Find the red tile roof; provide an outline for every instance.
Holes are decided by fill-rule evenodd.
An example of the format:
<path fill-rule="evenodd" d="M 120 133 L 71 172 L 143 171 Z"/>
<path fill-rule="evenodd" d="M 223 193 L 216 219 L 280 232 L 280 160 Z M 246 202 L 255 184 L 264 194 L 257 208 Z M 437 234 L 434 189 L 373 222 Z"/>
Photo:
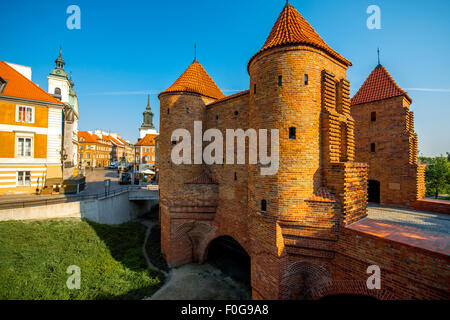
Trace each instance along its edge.
<path fill-rule="evenodd" d="M 265 43 L 259 52 L 254 55 L 250 60 L 248 65 L 250 65 L 251 61 L 260 53 L 268 49 L 285 45 L 302 44 L 310 45 L 323 50 L 336 59 L 348 66 L 352 66 L 352 63 L 337 52 L 329 47 L 327 44 L 318 34 L 313 28 L 294 7 L 287 3 L 274 25 Z"/>
<path fill-rule="evenodd" d="M 164 91 L 160 93 L 160 95 L 165 93 L 174 92 L 188 92 L 201 94 L 201 95 L 216 99 L 221 99 L 225 96 L 205 70 L 199 62 L 195 60 L 174 83 L 169 88 Z"/>
<path fill-rule="evenodd" d="M 217 182 L 205 171 L 203 171 L 199 176 L 185 183 L 186 184 L 217 184 Z"/>
<path fill-rule="evenodd" d="M 98 136 L 94 134 L 90 134 L 89 132 L 85 131 L 78 131 L 77 136 L 78 134 L 78 141 L 82 142 L 93 143 L 99 143 L 99 138 Z M 81 141 L 81 138 L 83 138 L 83 141 Z"/>
<path fill-rule="evenodd" d="M 123 143 L 117 138 L 112 137 L 114 136 L 108 135 L 103 135 L 103 136 L 105 140 L 109 140 L 112 143 L 116 145 L 123 145 Z"/>
<path fill-rule="evenodd" d="M 0 97 L 5 96 L 26 99 L 59 104 L 64 105 L 61 101 L 55 98 L 42 89 L 13 68 L 3 61 L 0 61 L 0 77 L 7 81 L 6 87 L 4 88 L 3 92 L 0 93 Z"/>
<path fill-rule="evenodd" d="M 382 65 L 378 65 L 372 72 L 359 90 L 351 100 L 351 104 L 354 105 L 366 103 L 385 99 L 404 95 L 411 103 L 412 101 L 405 91 L 400 88 L 388 72 Z"/>
<path fill-rule="evenodd" d="M 154 138 L 158 136 L 157 134 L 147 134 L 147 135 L 138 141 L 135 145 L 136 146 L 151 146 L 155 145 Z"/>
<path fill-rule="evenodd" d="M 319 188 L 311 197 L 306 200 L 306 201 L 315 202 L 328 202 L 332 203 L 337 202 L 337 198 L 330 192 L 327 189 L 323 188 Z"/>

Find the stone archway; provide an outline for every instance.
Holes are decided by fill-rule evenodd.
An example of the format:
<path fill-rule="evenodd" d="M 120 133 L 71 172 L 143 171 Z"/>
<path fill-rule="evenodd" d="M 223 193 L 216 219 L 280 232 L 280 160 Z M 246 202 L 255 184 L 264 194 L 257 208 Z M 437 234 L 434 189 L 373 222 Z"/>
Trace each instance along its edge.
<path fill-rule="evenodd" d="M 196 262 L 203 263 L 203 253 L 209 238 L 213 237 L 216 231 L 216 228 L 206 223 L 194 221 L 188 221 L 178 226 L 174 231 L 172 241 L 176 247 L 175 250 L 179 252 L 177 261 L 173 264 L 176 266 L 192 262 Z"/>
<path fill-rule="evenodd" d="M 331 299 L 339 299 L 345 297 L 361 297 L 361 299 L 393 300 L 393 296 L 390 292 L 384 289 L 376 290 L 377 289 L 372 290 L 367 287 L 366 281 L 362 280 L 330 280 L 330 281 L 319 283 L 311 292 L 310 298 L 314 300 L 318 300 L 326 298 Z"/>
<path fill-rule="evenodd" d="M 317 264 L 306 261 L 299 261 L 289 265 L 286 269 L 280 283 L 280 299 L 287 300 L 304 300 L 312 298 L 314 290 L 324 283 L 327 283 L 331 281 L 330 274 L 325 265 Z"/>
<path fill-rule="evenodd" d="M 246 251 L 241 245 L 240 243 L 230 236 L 219 236 L 211 241 L 206 249 L 205 254 L 206 261 L 218 268 L 225 274 L 236 280 L 249 286 L 251 283 L 251 261 L 250 257 Z"/>

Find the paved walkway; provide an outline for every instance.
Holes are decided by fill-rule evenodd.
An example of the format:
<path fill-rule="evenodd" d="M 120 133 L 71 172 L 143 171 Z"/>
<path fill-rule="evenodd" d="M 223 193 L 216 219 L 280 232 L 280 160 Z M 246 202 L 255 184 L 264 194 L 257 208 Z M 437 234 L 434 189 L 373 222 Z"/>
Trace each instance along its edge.
<path fill-rule="evenodd" d="M 431 251 L 436 252 L 450 256 L 450 216 L 442 214 L 432 213 L 406 209 L 402 209 L 378 206 L 369 206 L 368 211 L 368 217 L 348 226 L 349 229 L 366 233 L 382 238 Z"/>

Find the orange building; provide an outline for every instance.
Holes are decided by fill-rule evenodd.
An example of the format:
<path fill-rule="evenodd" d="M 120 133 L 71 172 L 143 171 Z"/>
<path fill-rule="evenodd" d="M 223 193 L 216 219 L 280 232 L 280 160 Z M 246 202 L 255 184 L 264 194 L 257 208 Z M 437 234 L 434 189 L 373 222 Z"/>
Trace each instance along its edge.
<path fill-rule="evenodd" d="M 109 165 L 113 156 L 113 145 L 111 141 L 108 136 L 98 135 L 90 131 L 78 131 L 78 139 L 79 143 L 78 148 L 78 156 L 80 163 L 81 167 L 104 167 Z"/>
<path fill-rule="evenodd" d="M 0 194 L 27 193 L 34 192 L 38 189 L 42 189 L 48 179 L 62 179 L 61 159 L 62 127 L 62 112 L 64 104 L 40 88 L 31 81 L 31 68 L 15 65 L 0 61 Z"/>
<path fill-rule="evenodd" d="M 79 145 L 78 147 L 79 163 L 81 167 L 105 167 L 109 165 L 113 162 L 127 162 L 131 163 L 133 159 L 133 148 L 131 144 L 126 141 L 119 135 L 115 133 L 108 133 L 98 130 L 94 132 L 90 131 L 78 131 L 78 141 Z"/>
<path fill-rule="evenodd" d="M 145 164 L 154 165 L 156 161 L 156 148 L 155 139 L 159 134 L 147 134 L 135 144 L 135 148 L 136 164 Z"/>

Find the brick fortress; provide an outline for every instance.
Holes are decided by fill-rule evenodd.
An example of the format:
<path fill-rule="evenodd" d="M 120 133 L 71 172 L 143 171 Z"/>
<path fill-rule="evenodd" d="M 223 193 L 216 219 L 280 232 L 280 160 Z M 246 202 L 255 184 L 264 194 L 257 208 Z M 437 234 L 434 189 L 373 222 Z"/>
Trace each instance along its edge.
<path fill-rule="evenodd" d="M 371 73 L 355 96 L 351 99 L 352 105 L 351 114 L 355 122 L 356 159 L 360 162 L 364 162 L 369 164 L 368 190 L 370 202 L 406 207 L 411 207 L 415 201 L 423 198 L 425 194 L 424 165 L 418 165 L 418 138 L 414 130 L 414 115 L 409 109 L 412 100 L 395 82 L 383 65 L 378 65 Z"/>
<path fill-rule="evenodd" d="M 349 83 L 345 77 L 351 62 L 329 47 L 294 7 L 287 2 L 263 46 L 250 60 L 247 67 L 250 77 L 250 90 L 226 97 L 197 60 L 192 63 L 170 88 L 160 93 L 159 182 L 162 251 L 171 267 L 193 262 L 202 263 L 207 259 L 211 244 L 219 239 L 231 239 L 240 245 L 250 258 L 252 295 L 254 299 L 318 299 L 329 295 L 344 294 L 366 295 L 382 299 L 399 298 L 448 298 L 449 260 L 446 253 L 421 250 L 369 232 L 379 227 L 367 217 L 368 161 L 361 156 L 360 163 L 355 161 L 355 125 L 359 120 L 358 116 L 352 117 Z M 233 165 L 174 165 L 171 160 L 171 151 L 176 141 L 170 141 L 174 130 L 184 128 L 194 136 L 194 121 L 202 121 L 204 130 L 215 128 L 225 133 L 225 129 L 279 129 L 280 166 L 277 175 L 261 176 L 261 164 Z M 409 177 L 404 179 L 419 180 L 421 172 L 417 165 L 417 136 L 412 133 L 412 117 L 405 108 L 411 149 L 397 151 L 406 153 Z M 381 290 L 369 290 L 366 285 L 368 265 L 380 265 L 383 278 Z M 407 103 L 406 95 L 401 95 L 401 103 Z M 416 195 L 422 192 L 418 186 Z"/>

